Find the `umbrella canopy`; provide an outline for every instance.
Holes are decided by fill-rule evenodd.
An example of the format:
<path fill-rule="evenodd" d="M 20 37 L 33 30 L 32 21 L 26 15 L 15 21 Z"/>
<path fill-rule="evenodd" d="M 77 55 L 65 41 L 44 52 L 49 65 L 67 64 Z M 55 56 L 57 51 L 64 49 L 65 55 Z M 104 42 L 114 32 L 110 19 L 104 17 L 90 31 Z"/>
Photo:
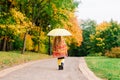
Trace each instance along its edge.
<path fill-rule="evenodd" d="M 72 35 L 68 30 L 64 29 L 54 29 L 52 30 L 46 35 L 51 36 L 71 36 Z"/>

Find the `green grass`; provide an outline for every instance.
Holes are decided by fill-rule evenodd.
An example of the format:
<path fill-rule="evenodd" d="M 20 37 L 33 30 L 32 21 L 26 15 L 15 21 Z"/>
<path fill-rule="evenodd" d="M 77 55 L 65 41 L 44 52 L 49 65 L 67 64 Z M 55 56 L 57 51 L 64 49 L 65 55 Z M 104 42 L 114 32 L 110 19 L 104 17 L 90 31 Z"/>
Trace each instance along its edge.
<path fill-rule="evenodd" d="M 49 55 L 45 54 L 36 53 L 32 52 L 25 52 L 25 54 L 20 54 L 20 51 L 17 51 L 5 52 L 0 51 L 0 70 L 10 67 L 16 65 L 30 61 L 42 59 L 51 58 Z"/>
<path fill-rule="evenodd" d="M 120 58 L 114 58 L 100 57 L 85 57 L 85 59 L 89 68 L 98 76 L 106 80 L 120 80 Z"/>

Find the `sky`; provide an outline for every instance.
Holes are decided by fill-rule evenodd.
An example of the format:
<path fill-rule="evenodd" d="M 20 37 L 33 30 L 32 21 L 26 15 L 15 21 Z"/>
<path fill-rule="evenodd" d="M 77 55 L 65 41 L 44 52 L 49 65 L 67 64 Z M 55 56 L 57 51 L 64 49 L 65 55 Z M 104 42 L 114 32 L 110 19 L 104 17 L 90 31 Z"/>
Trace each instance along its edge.
<path fill-rule="evenodd" d="M 112 18 L 114 21 L 118 21 L 120 24 L 120 0 L 81 0 L 81 1 L 81 2 L 76 10 L 75 15 L 76 13 L 76 15 L 79 20 L 82 19 L 84 20 L 89 19 L 95 20 L 97 23 L 100 23 L 104 21 L 108 21 L 109 22 Z M 79 0 L 76 1 L 80 1 L 80 0 Z"/>

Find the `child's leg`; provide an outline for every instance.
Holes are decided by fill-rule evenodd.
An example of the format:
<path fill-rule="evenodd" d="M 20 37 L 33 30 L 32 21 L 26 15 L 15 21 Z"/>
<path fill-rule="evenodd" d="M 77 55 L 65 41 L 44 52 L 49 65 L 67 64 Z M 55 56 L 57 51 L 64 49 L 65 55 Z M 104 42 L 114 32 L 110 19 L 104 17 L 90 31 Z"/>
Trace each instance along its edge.
<path fill-rule="evenodd" d="M 63 70 L 64 62 L 64 57 L 60 57 L 62 58 L 58 58 L 58 62 L 59 70 Z"/>
<path fill-rule="evenodd" d="M 61 64 L 61 59 L 58 58 L 58 66 L 62 65 Z"/>

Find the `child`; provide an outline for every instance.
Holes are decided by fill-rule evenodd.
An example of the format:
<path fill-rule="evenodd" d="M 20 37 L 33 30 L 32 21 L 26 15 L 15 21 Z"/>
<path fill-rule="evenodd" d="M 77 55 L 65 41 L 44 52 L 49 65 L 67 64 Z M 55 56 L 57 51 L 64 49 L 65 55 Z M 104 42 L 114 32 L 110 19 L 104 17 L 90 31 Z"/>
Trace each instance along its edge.
<path fill-rule="evenodd" d="M 60 36 L 56 36 L 53 42 L 53 57 L 59 58 L 58 59 L 58 70 L 63 70 L 64 66 L 64 60 L 67 55 L 67 46 L 64 39 Z"/>

